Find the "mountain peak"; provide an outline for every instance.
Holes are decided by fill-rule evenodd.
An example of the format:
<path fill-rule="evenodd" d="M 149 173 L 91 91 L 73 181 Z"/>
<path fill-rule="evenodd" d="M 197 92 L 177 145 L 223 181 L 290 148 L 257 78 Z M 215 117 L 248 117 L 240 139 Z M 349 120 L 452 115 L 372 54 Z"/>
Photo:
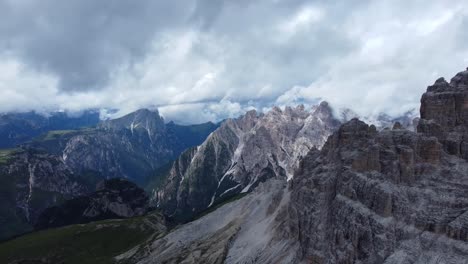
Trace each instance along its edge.
<path fill-rule="evenodd" d="M 332 109 L 328 102 L 326 101 L 322 101 L 319 105 L 314 108 L 314 112 L 319 112 L 323 113 L 332 114 Z"/>
<path fill-rule="evenodd" d="M 281 113 L 283 112 L 280 107 L 276 106 L 273 106 L 272 110 L 270 111 Z"/>
<path fill-rule="evenodd" d="M 450 84 L 450 85 L 457 88 L 466 89 L 468 88 L 468 69 L 466 70 L 458 73 L 451 79 Z"/>
<path fill-rule="evenodd" d="M 136 130 L 145 129 L 150 137 L 153 132 L 161 130 L 165 127 L 164 120 L 159 114 L 159 111 L 156 109 L 152 110 L 145 108 L 143 108 L 119 118 L 105 121 L 100 124 L 100 127 L 106 129 L 118 130 L 127 129 L 131 130 L 132 134 Z"/>
<path fill-rule="evenodd" d="M 226 120 L 200 147 L 188 151 L 172 164 L 171 170 L 164 176 L 165 181 L 160 189 L 154 191 L 153 199 L 164 212 L 175 219 L 183 221 L 217 203 L 223 201 L 228 197 L 253 190 L 262 182 L 270 178 L 280 179 L 285 182 L 292 178 L 294 170 L 299 166 L 299 161 L 312 149 L 321 148 L 330 134 L 336 129 L 340 122 L 334 118 L 327 103 L 322 103 L 315 112 L 311 111 L 306 111 L 304 107 L 286 107 L 282 111 L 278 106 L 274 106 L 270 111 L 263 115 L 257 115 L 256 111 L 250 111 L 240 118 Z M 182 179 L 192 179 L 185 185 Z M 195 193 L 189 190 L 200 190 Z"/>
<path fill-rule="evenodd" d="M 318 105 L 313 107 L 312 110 L 312 115 L 321 120 L 328 123 L 332 123 L 336 124 L 336 121 L 333 114 L 333 110 L 327 101 L 323 101 Z"/>
<path fill-rule="evenodd" d="M 130 114 L 141 115 L 148 115 L 157 114 L 159 117 L 159 113 L 158 109 L 150 109 L 146 108 L 143 108 L 139 109 L 129 114 L 132 115 Z"/>

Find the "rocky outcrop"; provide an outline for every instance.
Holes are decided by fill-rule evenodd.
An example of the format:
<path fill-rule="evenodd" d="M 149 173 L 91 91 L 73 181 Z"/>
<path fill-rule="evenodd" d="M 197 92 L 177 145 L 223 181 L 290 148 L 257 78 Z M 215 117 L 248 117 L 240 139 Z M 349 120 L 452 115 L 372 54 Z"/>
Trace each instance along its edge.
<path fill-rule="evenodd" d="M 136 216 L 140 216 L 148 212 L 149 208 L 149 199 L 145 192 L 133 183 L 123 179 L 112 179 L 103 181 L 98 184 L 95 192 L 89 195 L 79 197 L 69 200 L 58 206 L 51 207 L 42 212 L 35 224 L 35 229 L 41 229 L 53 227 L 58 227 L 66 225 L 87 223 L 93 221 L 117 218 L 127 218 Z"/>
<path fill-rule="evenodd" d="M 458 74 L 449 84 L 440 78 L 422 97 L 421 118 L 417 134 L 396 126 L 391 130 L 377 132 L 375 128 L 355 119 L 345 124 L 330 137 L 320 153 L 312 152 L 305 157 L 291 184 L 291 202 L 288 210 L 290 218 L 289 239 L 300 241 L 299 259 L 307 263 L 425 263 L 442 261 L 446 263 L 464 263 L 468 257 L 468 187 L 468 163 L 464 160 L 463 152 L 453 152 L 449 146 L 463 144 L 463 136 L 455 137 L 450 133 L 464 133 L 464 124 L 468 119 L 464 113 L 465 81 L 466 72 Z"/>
<path fill-rule="evenodd" d="M 427 91 L 423 96 L 421 100 L 421 117 L 423 121 L 418 125 L 418 131 L 438 138 L 443 145 L 445 150 L 449 153 L 468 160 L 468 70 L 459 73 L 448 82 L 443 78 L 439 78 L 433 85 L 428 87 Z"/>
<path fill-rule="evenodd" d="M 338 127 L 339 123 L 333 116 L 331 108 L 324 102 L 308 111 L 302 106 L 295 108 L 286 107 L 284 111 L 276 107 L 265 114 L 258 114 L 254 110 L 237 119 L 229 119 L 222 123 L 221 127 L 211 134 L 205 142 L 197 148 L 189 150 L 173 163 L 172 167 L 166 176 L 166 181 L 160 189 L 153 191 L 153 198 L 159 207 L 168 215 L 180 221 L 185 221 L 209 207 L 238 193 L 252 191 L 259 183 L 271 178 L 290 179 L 301 158 L 312 148 L 320 148 L 324 143 L 329 135 Z"/>

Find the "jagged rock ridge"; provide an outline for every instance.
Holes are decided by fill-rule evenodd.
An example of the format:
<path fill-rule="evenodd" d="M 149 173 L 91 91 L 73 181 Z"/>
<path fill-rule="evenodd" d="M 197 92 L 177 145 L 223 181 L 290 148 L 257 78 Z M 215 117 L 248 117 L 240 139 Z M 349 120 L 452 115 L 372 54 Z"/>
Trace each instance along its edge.
<path fill-rule="evenodd" d="M 437 137 L 443 145 L 445 150 L 449 153 L 460 157 L 468 161 L 468 70 L 459 73 L 448 83 L 444 78 L 440 78 L 431 86 L 429 86 L 427 91 L 421 99 L 421 117 L 423 121 L 418 125 L 418 131 L 422 132 L 429 135 Z"/>
<path fill-rule="evenodd" d="M 160 189 L 154 191 L 153 198 L 161 209 L 168 215 L 182 221 L 187 220 L 208 207 L 236 194 L 254 189 L 259 183 L 271 178 L 277 178 L 290 179 L 301 158 L 312 148 L 320 148 L 324 143 L 329 135 L 338 127 L 339 123 L 333 116 L 331 109 L 325 101 L 308 112 L 302 105 L 295 108 L 286 107 L 284 111 L 277 107 L 265 114 L 258 114 L 254 110 L 237 119 L 229 119 L 222 123 L 221 127 L 211 134 L 201 146 L 188 150 L 175 162 L 167 174 L 167 179 Z"/>
<path fill-rule="evenodd" d="M 377 132 L 375 128 L 355 119 L 345 124 L 329 139 L 320 153 L 311 152 L 306 156 L 291 185 L 290 224 L 290 239 L 301 241 L 299 255 L 303 262 L 312 263 L 433 263 L 465 263 L 468 256 L 468 165 L 462 153 L 453 151 L 452 146 L 462 144 L 465 129 L 467 100 L 466 79 L 468 72 L 461 72 L 448 84 L 440 78 L 421 98 L 421 118 L 417 133 L 399 129 Z M 453 136 L 452 131 L 456 131 L 458 137 Z"/>

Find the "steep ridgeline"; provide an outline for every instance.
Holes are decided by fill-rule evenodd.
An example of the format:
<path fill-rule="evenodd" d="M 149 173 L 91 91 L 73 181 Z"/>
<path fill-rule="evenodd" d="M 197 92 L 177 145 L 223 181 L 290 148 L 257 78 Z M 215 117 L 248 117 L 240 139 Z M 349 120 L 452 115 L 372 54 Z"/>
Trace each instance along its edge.
<path fill-rule="evenodd" d="M 83 127 L 88 127 L 95 126 L 100 120 L 98 111 L 89 110 L 84 112 L 79 115 L 75 116 L 68 114 L 65 112 L 55 112 L 51 113 L 47 116 L 41 115 L 34 112 L 24 113 L 16 113 L 0 114 L 0 149 L 5 148 L 11 148 L 26 142 L 43 133 L 53 130 L 62 130 L 77 129 Z"/>
<path fill-rule="evenodd" d="M 299 256 L 304 262 L 313 263 L 465 263 L 468 258 L 468 168 L 465 152 L 465 139 L 468 126 L 468 70 L 456 75 L 449 84 L 441 79 L 427 89 L 421 100 L 421 120 L 416 133 L 398 128 L 377 132 L 375 128 L 355 119 L 343 125 L 327 142 L 320 153 L 310 152 L 304 159 L 291 184 L 291 202 L 288 210 L 290 219 L 289 232 L 290 238 L 300 242 Z"/>
<path fill-rule="evenodd" d="M 250 111 L 245 115 L 237 119 L 228 119 L 199 147 L 190 149 L 181 155 L 167 172 L 166 179 L 161 188 L 153 191 L 153 199 L 166 214 L 180 221 L 185 221 L 209 207 L 234 195 L 254 189 L 259 183 L 271 178 L 277 178 L 290 179 L 301 158 L 312 148 L 321 148 L 330 134 L 339 126 L 339 122 L 333 118 L 332 112 L 327 103 L 323 102 L 308 112 L 302 105 L 294 109 L 288 107 L 283 111 L 276 107 L 267 113 L 258 115 L 255 111 Z"/>
<path fill-rule="evenodd" d="M 82 224 L 100 220 L 122 218 L 126 218 L 144 215 L 149 211 L 149 200 L 144 190 L 139 188 L 136 184 L 119 178 L 102 181 L 98 184 L 95 192 L 89 195 L 78 197 L 67 201 L 60 205 L 48 208 L 39 216 L 35 226 L 35 230 L 63 226 L 74 224 Z"/>
<path fill-rule="evenodd" d="M 181 152 L 195 144 L 200 144 L 217 126 L 212 123 L 188 126 L 182 126 L 171 123 L 166 125 L 157 110 L 141 109 L 120 118 L 101 122 L 96 129 L 89 129 L 70 132 L 43 140 L 38 140 L 30 145 L 35 148 L 41 148 L 47 151 L 61 156 L 63 160 L 75 173 L 80 174 L 90 172 L 98 172 L 108 178 L 117 177 L 127 178 L 142 185 L 149 174 L 162 165 L 176 158 Z"/>

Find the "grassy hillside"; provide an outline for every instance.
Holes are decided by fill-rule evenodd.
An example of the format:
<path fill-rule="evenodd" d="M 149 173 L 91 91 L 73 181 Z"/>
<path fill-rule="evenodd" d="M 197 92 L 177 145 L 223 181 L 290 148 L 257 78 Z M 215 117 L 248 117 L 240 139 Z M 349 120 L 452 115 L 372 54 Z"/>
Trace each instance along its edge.
<path fill-rule="evenodd" d="M 113 258 L 122 253 L 143 242 L 152 236 L 162 234 L 166 231 L 163 218 L 159 213 L 154 212 L 146 216 L 122 220 L 108 220 L 79 225 L 74 225 L 60 228 L 41 231 L 29 234 L 0 244 L 0 263 L 23 263 L 54 263 L 75 264 L 114 263 Z"/>
<path fill-rule="evenodd" d="M 9 161 L 8 160 L 11 156 L 13 154 L 19 149 L 14 149 L 14 148 L 12 149 L 0 149 L 0 165 L 5 164 Z"/>
<path fill-rule="evenodd" d="M 49 131 L 43 136 L 43 140 L 52 140 L 62 136 L 63 135 L 74 132 L 74 130 L 51 130 L 53 131 Z"/>
<path fill-rule="evenodd" d="M 48 152 L 56 155 L 61 154 L 67 143 L 70 138 L 77 135 L 85 135 L 95 133 L 96 130 L 93 128 L 81 128 L 83 129 L 71 130 L 52 130 L 42 134 L 35 138 L 31 141 L 26 144 L 29 146 L 35 148 L 44 150 Z"/>

